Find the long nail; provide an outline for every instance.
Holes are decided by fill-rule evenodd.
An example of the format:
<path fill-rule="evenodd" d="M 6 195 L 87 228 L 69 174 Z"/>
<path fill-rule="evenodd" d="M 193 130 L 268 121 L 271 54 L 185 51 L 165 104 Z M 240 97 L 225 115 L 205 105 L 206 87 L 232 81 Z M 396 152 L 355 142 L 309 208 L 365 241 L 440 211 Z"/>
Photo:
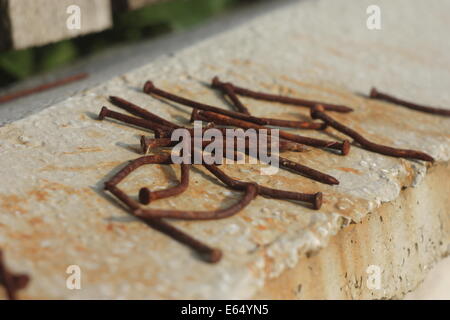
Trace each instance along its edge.
<path fill-rule="evenodd" d="M 139 217 L 156 218 L 168 218 L 188 220 L 200 220 L 223 219 L 234 215 L 243 209 L 255 198 L 258 193 L 258 189 L 257 185 L 253 184 L 246 185 L 246 187 L 244 196 L 235 204 L 225 209 L 221 209 L 210 211 L 185 211 L 173 210 L 151 209 L 140 209 L 134 210 L 134 214 Z"/>
<path fill-rule="evenodd" d="M 160 219 L 149 218 L 145 217 L 140 217 L 141 219 L 154 229 L 159 231 L 169 236 L 180 243 L 185 245 L 190 248 L 196 252 L 205 259 L 206 262 L 212 263 L 216 263 L 220 261 L 223 255 L 221 249 L 213 248 L 198 240 L 170 224 Z"/>
<path fill-rule="evenodd" d="M 354 110 L 346 106 L 340 105 L 331 104 L 315 101 L 301 99 L 284 96 L 258 92 L 243 88 L 235 85 L 231 83 L 227 83 L 233 85 L 233 91 L 237 94 L 249 97 L 256 99 L 293 105 L 304 107 L 312 108 L 317 104 L 322 104 L 327 111 L 333 111 L 345 113 L 351 112 Z M 216 85 L 223 84 L 218 78 L 215 81 Z"/>
<path fill-rule="evenodd" d="M 42 92 L 74 82 L 82 80 L 90 76 L 86 73 L 81 73 L 61 79 L 32 88 L 23 90 L 10 94 L 5 95 L 0 97 L 0 104 L 8 102 L 17 99 L 34 94 Z"/>
<path fill-rule="evenodd" d="M 141 136 L 141 146 L 143 154 L 147 154 L 151 149 L 161 147 L 172 147 L 178 144 L 178 141 L 173 141 L 169 138 L 162 138 L 156 139 L 146 138 L 143 136 Z M 222 155 L 226 158 L 236 161 L 242 160 L 242 155 L 239 154 L 235 156 L 229 156 L 227 152 L 229 149 L 236 150 L 235 144 L 229 147 L 227 139 L 226 141 L 222 141 L 223 151 Z M 210 140 L 202 140 L 202 149 L 203 149 L 210 145 L 213 142 Z M 245 140 L 245 145 L 246 151 L 249 147 L 249 142 Z M 194 141 L 192 141 L 192 148 L 195 148 Z M 142 191 L 145 192 L 147 191 Z"/>
<path fill-rule="evenodd" d="M 411 109 L 427 113 L 445 116 L 450 116 L 450 109 L 446 109 L 427 106 L 422 105 L 406 101 L 378 91 L 376 88 L 372 88 L 370 94 L 370 98 L 374 99 L 383 100 L 396 104 L 404 106 Z"/>
<path fill-rule="evenodd" d="M 281 127 L 302 129 L 306 129 L 321 130 L 325 129 L 327 125 L 324 123 L 317 123 L 305 121 L 297 121 L 277 119 L 260 117 L 263 121 L 265 125 L 277 126 Z M 212 87 L 220 89 L 223 93 L 230 97 L 233 103 L 240 112 L 250 115 L 250 113 L 246 107 L 242 103 L 236 94 L 234 90 L 234 85 L 230 83 L 221 82 L 217 76 L 212 79 Z"/>
<path fill-rule="evenodd" d="M 114 96 L 110 96 L 110 102 L 116 106 L 125 110 L 137 116 L 150 121 L 160 124 L 169 128 L 177 129 L 181 127 L 154 114 L 149 111 L 142 108 L 124 99 Z"/>
<path fill-rule="evenodd" d="M 287 159 L 282 157 L 278 157 L 280 166 L 291 170 L 307 177 L 311 179 L 325 184 L 334 185 L 338 185 L 339 181 L 335 178 L 327 174 L 321 172 L 315 169 L 308 167 L 296 162 Z"/>
<path fill-rule="evenodd" d="M 139 200 L 141 204 L 147 205 L 151 202 L 156 200 L 178 195 L 184 192 L 188 188 L 189 184 L 189 175 L 191 164 L 181 164 L 181 179 L 179 184 L 173 187 L 163 190 L 155 191 L 151 191 L 146 187 L 141 188 L 139 192 Z"/>
<path fill-rule="evenodd" d="M 130 124 L 139 127 L 157 132 L 158 132 L 158 135 L 164 135 L 168 130 L 168 128 L 157 123 L 144 119 L 133 117 L 123 114 L 110 110 L 106 107 L 102 107 L 101 111 L 100 111 L 98 119 L 102 120 L 106 117 L 118 120 L 122 122 Z"/>
<path fill-rule="evenodd" d="M 140 141 L 142 152 L 144 154 L 148 154 L 150 150 L 163 147 L 172 147 L 178 144 L 178 141 L 172 141 L 171 138 L 148 138 L 142 135 Z M 289 141 L 280 139 L 278 142 L 279 150 L 281 152 L 287 151 L 296 152 L 301 152 L 305 151 L 304 145 Z M 255 145 L 249 143 L 248 138 L 245 141 L 245 148 L 247 149 L 251 147 L 256 148 L 260 147 L 257 144 Z M 205 148 L 213 142 L 210 140 L 202 140 L 202 147 Z M 271 140 L 270 135 L 267 138 L 267 149 L 270 150 L 271 148 Z M 225 137 L 223 143 L 226 149 L 232 148 L 228 145 L 228 141 Z M 233 144 L 233 148 L 235 148 L 237 144 Z M 259 139 L 262 135 L 257 135 Z"/>
<path fill-rule="evenodd" d="M 189 247 L 201 255 L 207 262 L 214 263 L 218 262 L 222 256 L 221 250 L 212 248 L 187 234 L 164 221 L 160 219 L 142 217 L 138 217 L 151 227 L 167 235 L 173 239 Z M 139 203 L 129 197 L 121 190 L 116 186 L 132 172 L 141 166 L 146 164 L 165 163 L 171 161 L 170 154 L 162 154 L 164 155 L 147 156 L 139 158 L 129 163 L 109 180 L 105 184 L 105 189 L 112 193 L 132 211 L 138 210 L 140 207 Z"/>
<path fill-rule="evenodd" d="M 287 191 L 265 187 L 258 184 L 258 191 L 260 195 L 266 196 L 277 199 L 290 200 L 305 202 L 311 204 L 315 210 L 319 210 L 321 207 L 323 199 L 322 193 L 320 192 L 314 194 L 310 194 Z M 243 190 L 249 183 L 234 179 L 214 165 L 203 164 L 203 166 L 220 180 L 227 185 L 232 188 L 238 190 Z"/>
<path fill-rule="evenodd" d="M 322 129 L 324 124 L 316 124 L 308 122 L 300 121 L 278 120 L 280 119 L 263 118 L 252 116 L 247 114 L 223 109 L 201 103 L 178 96 L 162 90 L 155 87 L 151 81 L 147 81 L 144 87 L 144 92 L 148 94 L 153 94 L 181 104 L 189 107 L 205 111 L 213 112 L 225 115 L 232 118 L 239 119 L 260 125 L 269 125 L 277 123 L 276 125 L 285 126 L 294 128 L 305 129 Z"/>
<path fill-rule="evenodd" d="M 395 157 L 415 159 L 434 162 L 434 158 L 427 154 L 419 151 L 414 150 L 400 149 L 374 143 L 368 140 L 358 133 L 352 129 L 340 123 L 332 118 L 324 112 L 324 108 L 322 106 L 318 105 L 311 110 L 311 117 L 315 119 L 320 119 L 325 122 L 330 126 L 352 138 L 362 146 L 366 149 L 374 152 L 386 155 Z"/>
<path fill-rule="evenodd" d="M 339 150 L 344 155 L 348 155 L 350 148 L 350 144 L 348 141 L 344 141 L 343 143 L 312 138 L 298 135 L 290 133 L 285 131 L 279 130 L 279 136 L 284 139 L 303 144 L 315 147 L 324 148 L 329 148 Z M 206 119 L 213 122 L 217 124 L 234 126 L 246 129 L 268 129 L 268 128 L 241 120 L 230 117 L 212 112 L 206 111 L 199 111 L 198 114 L 201 118 Z"/>
<path fill-rule="evenodd" d="M 159 219 L 143 217 L 138 217 L 144 222 L 152 228 L 164 234 L 195 251 L 205 259 L 208 263 L 216 263 L 221 260 L 222 254 L 221 249 L 212 248 L 182 231 L 176 228 L 163 220 Z M 136 210 L 140 208 L 139 204 L 129 197 L 116 186 L 109 184 L 106 189 L 117 197 L 121 201 L 131 210 Z"/>

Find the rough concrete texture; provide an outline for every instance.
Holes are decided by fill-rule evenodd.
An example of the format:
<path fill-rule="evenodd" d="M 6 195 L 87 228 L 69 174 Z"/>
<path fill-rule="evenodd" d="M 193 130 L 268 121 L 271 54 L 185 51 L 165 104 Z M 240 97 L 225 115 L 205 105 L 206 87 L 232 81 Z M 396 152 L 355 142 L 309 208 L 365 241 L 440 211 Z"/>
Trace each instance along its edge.
<path fill-rule="evenodd" d="M 45 44 L 93 32 L 104 30 L 112 26 L 111 5 L 109 0 L 36 0 L 32 1 L 26 0 L 8 0 L 8 6 L 9 10 L 0 14 L 8 14 L 9 16 L 12 45 L 14 49 L 21 49 Z M 76 5 L 80 7 L 81 11 L 81 28 L 72 30 L 68 28 L 66 23 L 70 15 L 67 12 L 67 8 L 72 5 Z"/>
<path fill-rule="evenodd" d="M 383 27 L 382 31 L 370 31 L 365 27 L 367 1 L 340 0 L 336 1 L 306 1 L 278 11 L 170 56 L 160 58 L 150 64 L 66 100 L 39 113 L 0 128 L 0 172 L 3 182 L 0 187 L 0 243 L 13 270 L 29 272 L 33 278 L 31 285 L 21 294 L 21 298 L 245 298 L 276 295 L 276 289 L 268 291 L 275 278 L 294 277 L 281 291 L 303 283 L 308 289 L 304 297 L 370 297 L 387 298 L 398 297 L 415 287 L 425 274 L 424 266 L 428 267 L 448 251 L 448 203 L 441 199 L 450 156 L 450 120 L 409 110 L 383 102 L 368 100 L 357 93 L 368 93 L 372 85 L 410 99 L 445 107 L 449 105 L 450 63 L 448 55 L 450 44 L 444 41 L 448 29 L 447 4 L 437 1 L 381 1 Z M 424 163 L 391 158 L 368 152 L 355 146 L 347 157 L 316 149 L 303 153 L 285 153 L 286 157 L 334 175 L 342 183 L 335 187 L 326 186 L 282 170 L 274 177 L 259 175 L 259 166 L 242 165 L 225 167 L 231 175 L 281 189 L 324 193 L 324 206 L 318 212 L 298 204 L 259 197 L 237 216 L 221 221 L 197 222 L 173 221 L 175 225 L 224 251 L 224 260 L 213 266 L 203 263 L 187 249 L 132 218 L 101 192 L 103 182 L 128 160 L 138 157 L 138 138 L 142 131 L 110 121 L 96 121 L 96 116 L 109 95 L 118 95 L 150 109 L 161 116 L 182 123 L 187 122 L 191 110 L 146 96 L 140 91 L 146 79 L 153 79 L 157 85 L 172 92 L 229 109 L 218 93 L 208 88 L 207 84 L 214 75 L 254 89 L 349 105 L 355 109 L 354 114 L 334 116 L 375 141 L 400 147 L 421 149 L 438 159 L 428 175 Z M 240 197 L 239 193 L 229 191 L 198 167 L 193 173 L 189 190 L 183 195 L 154 203 L 152 207 L 206 209 L 228 205 Z M 174 182 L 179 171 L 148 165 L 135 173 L 121 185 L 128 192 L 136 193 L 143 184 L 156 190 Z M 291 119 L 308 119 L 307 109 L 243 99 L 254 114 Z M 378 265 L 384 270 L 383 281 L 392 282 L 381 294 L 358 289 L 368 263 Z M 295 278 L 297 270 L 310 263 L 314 272 L 327 269 L 323 274 L 352 275 L 347 281 L 329 276 L 320 289 L 308 284 L 313 278 Z M 67 265 L 79 265 L 83 271 L 82 290 L 69 291 L 65 285 Z M 344 137 L 330 128 L 325 133 L 307 132 L 303 134 L 330 139 Z M 307 260 L 303 256 L 317 253 L 317 260 Z M 409 263 L 408 250 L 416 256 Z"/>
<path fill-rule="evenodd" d="M 450 169 L 448 163 L 431 168 L 419 186 L 404 189 L 400 197 L 383 205 L 368 215 L 359 224 L 354 224 L 339 232 L 319 254 L 305 259 L 290 271 L 275 279 L 268 281 L 265 286 L 254 298 L 265 299 L 368 299 L 401 298 L 423 281 L 426 274 L 436 262 L 449 253 L 450 233 L 450 221 L 449 216 L 450 198 L 438 189 L 450 190 Z M 374 270 L 379 270 L 380 274 L 379 286 L 375 286 L 371 280 L 375 275 Z"/>
<path fill-rule="evenodd" d="M 409 300 L 450 300 L 450 293 L 448 289 L 450 286 L 450 276 L 448 272 L 450 269 L 450 256 L 447 257 L 435 265 L 432 270 L 428 273 L 423 283 L 419 286 L 413 291 L 406 295 L 404 299 Z"/>

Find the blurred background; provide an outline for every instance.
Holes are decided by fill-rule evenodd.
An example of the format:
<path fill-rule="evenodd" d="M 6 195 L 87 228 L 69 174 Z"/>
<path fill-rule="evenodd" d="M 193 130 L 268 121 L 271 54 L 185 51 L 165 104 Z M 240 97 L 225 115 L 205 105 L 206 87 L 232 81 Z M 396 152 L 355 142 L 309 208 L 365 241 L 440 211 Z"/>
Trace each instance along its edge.
<path fill-rule="evenodd" d="M 126 1 L 118 0 L 112 0 L 112 27 L 103 31 L 66 39 L 46 45 L 17 50 L 11 49 L 0 51 L 0 87 L 4 87 L 38 74 L 47 72 L 69 64 L 93 54 L 114 46 L 135 42 L 192 27 L 231 10 L 237 10 L 241 7 L 251 2 L 258 2 L 258 0 L 175 0 L 157 1 L 134 10 L 129 11 Z M 0 10 L 5 14 L 6 9 L 0 6 Z M 1 34 L 2 38 L 6 36 Z"/>

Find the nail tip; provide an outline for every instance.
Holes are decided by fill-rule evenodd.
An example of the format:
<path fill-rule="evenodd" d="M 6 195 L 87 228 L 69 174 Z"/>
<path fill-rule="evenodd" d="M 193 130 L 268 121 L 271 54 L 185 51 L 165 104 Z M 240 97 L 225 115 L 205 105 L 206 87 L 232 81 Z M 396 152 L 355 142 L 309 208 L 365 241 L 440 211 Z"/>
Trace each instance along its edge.
<path fill-rule="evenodd" d="M 349 107 L 345 107 L 344 105 L 343 110 L 344 113 L 349 113 L 354 112 L 354 109 Z"/>
<path fill-rule="evenodd" d="M 336 178 L 332 177 L 328 180 L 331 185 L 339 185 L 340 183 Z"/>

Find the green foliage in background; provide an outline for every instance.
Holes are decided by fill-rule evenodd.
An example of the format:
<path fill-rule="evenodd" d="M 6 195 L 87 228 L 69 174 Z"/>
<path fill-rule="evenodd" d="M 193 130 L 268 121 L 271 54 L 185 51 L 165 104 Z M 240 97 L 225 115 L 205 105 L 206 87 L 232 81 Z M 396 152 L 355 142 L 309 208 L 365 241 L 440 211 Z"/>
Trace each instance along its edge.
<path fill-rule="evenodd" d="M 116 44 L 137 41 L 164 33 L 188 28 L 203 21 L 236 5 L 243 0 L 173 0 L 160 3 L 138 10 L 121 14 L 114 17 L 114 28 L 100 33 L 63 41 L 41 47 L 15 51 L 0 52 L 0 86 L 4 86 L 26 78 L 34 74 L 48 71 L 67 64 L 79 58 L 99 51 Z"/>

